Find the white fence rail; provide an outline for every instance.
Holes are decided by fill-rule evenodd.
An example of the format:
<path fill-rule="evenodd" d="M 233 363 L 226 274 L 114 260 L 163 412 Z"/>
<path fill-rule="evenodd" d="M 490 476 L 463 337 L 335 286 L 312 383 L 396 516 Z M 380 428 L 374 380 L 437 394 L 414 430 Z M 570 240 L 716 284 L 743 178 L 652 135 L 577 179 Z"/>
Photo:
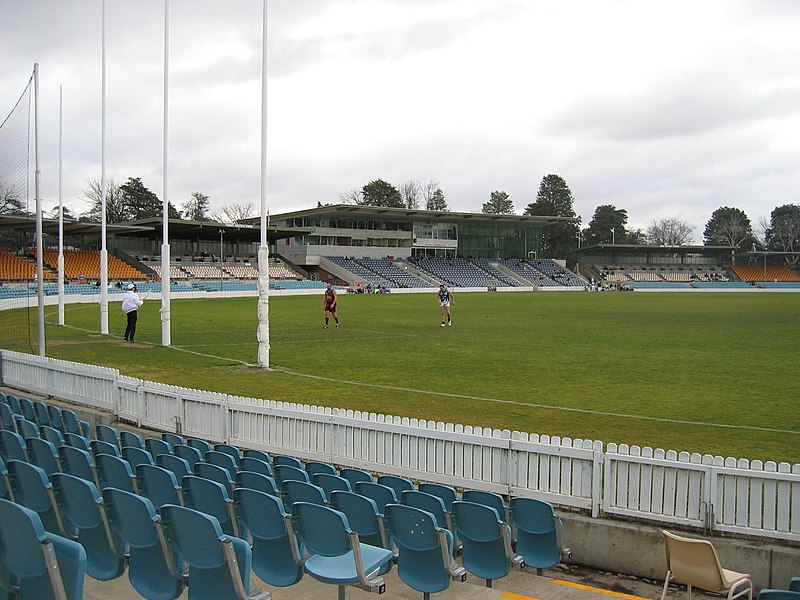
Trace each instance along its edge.
<path fill-rule="evenodd" d="M 543 436 L 361 412 L 271 401 L 177 387 L 123 376 L 115 370 L 0 350 L 0 382 L 4 385 L 111 412 L 123 420 L 158 431 L 168 431 L 280 453 L 467 488 L 479 488 L 510 495 L 536 497 L 564 507 L 586 510 L 596 517 L 601 513 L 703 528 L 714 531 L 800 541 L 800 464 L 762 462 L 612 444 L 606 447 L 599 441 Z"/>

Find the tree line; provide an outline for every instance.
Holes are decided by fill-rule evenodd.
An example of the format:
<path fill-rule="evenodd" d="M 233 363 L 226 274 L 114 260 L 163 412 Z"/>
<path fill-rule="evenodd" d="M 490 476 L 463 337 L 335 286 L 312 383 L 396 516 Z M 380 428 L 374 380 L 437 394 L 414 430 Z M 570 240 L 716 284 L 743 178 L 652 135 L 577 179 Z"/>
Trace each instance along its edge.
<path fill-rule="evenodd" d="M 526 215 L 569 217 L 572 221 L 545 227 L 542 246 L 542 256 L 554 258 L 571 257 L 579 246 L 606 244 L 677 246 L 691 245 L 694 240 L 694 226 L 679 218 L 654 219 L 645 230 L 628 228 L 628 212 L 611 204 L 597 206 L 588 226 L 581 228 L 581 218 L 574 212 L 574 198 L 566 181 L 557 174 L 548 174 L 542 179 L 534 202 L 529 203 L 521 213 Z M 733 207 L 723 206 L 713 212 L 703 230 L 703 245 L 734 246 L 741 251 L 756 249 L 785 253 L 800 252 L 800 205 L 788 204 L 774 208 L 769 219 L 761 218 L 757 225 L 757 231 L 743 210 Z M 435 179 L 426 183 L 410 180 L 397 187 L 383 180 L 378 179 L 341 195 L 342 202 L 368 206 L 445 211 L 449 210 L 440 184 Z M 487 214 L 517 214 L 509 194 L 501 190 L 494 190 L 481 208 L 481 212 Z M 787 255 L 784 259 L 787 263 L 798 264 L 800 257 Z"/>

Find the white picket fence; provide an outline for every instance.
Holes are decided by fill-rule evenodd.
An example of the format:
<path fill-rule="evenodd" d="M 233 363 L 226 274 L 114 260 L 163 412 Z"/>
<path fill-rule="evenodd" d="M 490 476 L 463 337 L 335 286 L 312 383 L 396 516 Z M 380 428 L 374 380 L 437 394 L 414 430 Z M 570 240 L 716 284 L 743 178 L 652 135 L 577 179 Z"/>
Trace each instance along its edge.
<path fill-rule="evenodd" d="M 589 512 L 593 517 L 614 515 L 744 535 L 800 541 L 800 464 L 762 462 L 612 444 L 595 441 L 546 436 L 258 399 L 177 387 L 123 376 L 117 370 L 0 350 L 0 381 L 3 385 L 114 413 L 120 419 L 158 431 L 177 431 L 186 435 L 315 460 L 467 488 L 478 488 L 515 496 L 536 497 L 560 506 Z"/>

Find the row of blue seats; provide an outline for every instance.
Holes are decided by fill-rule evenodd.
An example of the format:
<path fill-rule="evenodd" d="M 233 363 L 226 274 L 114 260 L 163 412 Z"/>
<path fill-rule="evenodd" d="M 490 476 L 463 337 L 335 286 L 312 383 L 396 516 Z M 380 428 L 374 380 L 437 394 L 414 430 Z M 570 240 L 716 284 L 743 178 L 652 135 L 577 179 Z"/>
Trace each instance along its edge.
<path fill-rule="evenodd" d="M 502 497 L 478 491 L 467 491 L 459 502 L 452 488 L 422 483 L 416 491 L 411 482 L 399 477 L 381 476 L 376 483 L 368 472 L 343 468 L 338 474 L 332 465 L 311 462 L 301 466 L 297 459 L 249 451 L 240 454 L 238 449 L 224 445 L 212 446 L 203 440 L 187 440 L 167 433 L 162 440 L 144 440 L 136 434 L 100 425 L 95 440 L 71 441 L 82 448 L 64 445 L 54 452 L 55 444 L 46 440 L 51 458 L 49 469 L 40 467 L 40 479 L 69 480 L 61 475 L 86 480 L 95 489 L 111 489 L 130 494 L 143 493 L 157 513 L 166 506 L 186 505 L 214 515 L 223 533 L 237 538 L 249 531 L 256 549 L 256 537 L 241 517 L 243 503 L 233 499 L 253 494 L 265 494 L 290 508 L 281 514 L 294 514 L 294 506 L 304 502 L 339 509 L 362 539 L 385 549 L 390 547 L 378 524 L 384 515 L 403 513 L 407 509 L 422 510 L 441 533 L 457 534 L 462 539 L 470 540 L 469 528 L 480 520 L 474 516 L 457 518 L 467 511 L 485 511 L 498 533 L 499 564 L 521 564 L 524 558 L 511 550 L 511 529 L 505 524 L 509 519 Z M 465 568 L 489 581 L 505 574 L 495 566 L 487 571 L 482 558 L 466 543 L 463 558 Z M 525 523 L 515 522 L 517 549 L 532 564 L 536 563 L 535 552 L 544 546 L 540 540 L 526 549 Z M 15 487 L 20 491 L 25 454 L 21 452 L 12 461 L 10 494 Z M 58 509 L 54 499 L 43 517 L 51 529 L 59 529 Z M 514 515 L 530 514 L 530 507 L 520 508 L 533 500 L 513 499 L 510 513 Z M 546 516 L 552 534 L 555 520 L 551 506 L 538 503 L 547 507 Z M 271 557 L 259 575 L 269 583 Z M 36 457 L 32 447 L 38 445 L 35 438 L 27 438 L 26 445 L 30 455 Z M 92 473 L 90 449 L 95 452 L 98 467 Z M 557 550 L 547 567 L 557 563 L 560 557 L 556 544 L 549 544 Z M 161 466 L 171 465 L 177 473 L 153 465 L 153 454 Z M 88 572 L 103 576 L 109 573 L 93 566 Z M 402 537 L 402 531 L 390 532 L 391 539 Z M 7 459 L 9 443 L 3 443 Z M 70 474 L 57 470 L 62 465 Z M 530 531 L 542 531 L 541 524 Z M 492 509 L 480 503 L 495 504 Z M 191 459 L 180 458 L 180 452 Z M 444 499 L 428 493 L 439 493 Z M 127 463 L 119 454 L 132 461 Z"/>

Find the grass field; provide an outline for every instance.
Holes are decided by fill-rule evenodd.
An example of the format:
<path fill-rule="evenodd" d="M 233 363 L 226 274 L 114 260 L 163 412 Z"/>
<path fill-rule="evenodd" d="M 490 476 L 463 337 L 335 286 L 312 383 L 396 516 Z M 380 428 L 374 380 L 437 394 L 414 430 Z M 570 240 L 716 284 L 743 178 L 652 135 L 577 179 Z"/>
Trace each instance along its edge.
<path fill-rule="evenodd" d="M 271 372 L 256 368 L 256 299 L 190 300 L 172 302 L 172 348 L 161 347 L 160 301 L 146 302 L 140 313 L 137 345 L 123 343 L 124 316 L 115 302 L 109 308 L 111 336 L 100 336 L 98 305 L 67 305 L 66 327 L 56 327 L 56 307 L 47 307 L 47 354 L 52 357 L 114 367 L 129 375 L 183 386 L 276 400 L 340 407 L 474 425 L 755 459 L 800 462 L 800 378 L 796 375 L 800 346 L 800 294 L 560 293 L 455 293 L 452 327 L 440 328 L 435 295 L 340 296 L 341 329 L 322 329 L 321 295 L 270 299 Z M 28 319 L 21 311 L 0 312 L 0 332 L 10 329 L 8 319 Z"/>

